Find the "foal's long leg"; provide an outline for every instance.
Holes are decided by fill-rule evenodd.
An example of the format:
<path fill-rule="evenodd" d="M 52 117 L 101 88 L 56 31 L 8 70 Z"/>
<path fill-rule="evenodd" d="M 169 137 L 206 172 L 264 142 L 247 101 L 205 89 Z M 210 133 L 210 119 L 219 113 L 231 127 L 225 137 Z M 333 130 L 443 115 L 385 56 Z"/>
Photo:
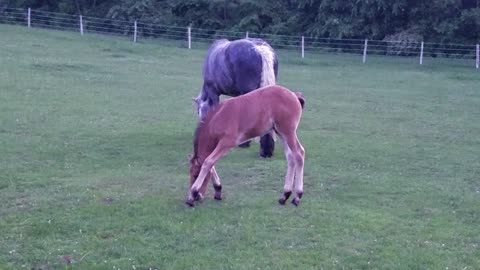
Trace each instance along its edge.
<path fill-rule="evenodd" d="M 227 146 L 219 143 L 214 150 L 205 160 L 202 165 L 200 173 L 196 180 L 190 189 L 190 193 L 186 202 L 189 205 L 193 206 L 193 203 L 198 196 L 201 187 L 206 177 L 211 170 L 214 164 L 229 150 L 236 145 L 231 146 Z"/>
<path fill-rule="evenodd" d="M 206 179 L 203 183 L 199 191 L 199 195 L 196 199 L 197 201 L 202 200 L 206 192 L 208 185 L 209 179 Z"/>
<path fill-rule="evenodd" d="M 215 191 L 214 199 L 221 200 L 221 186 L 220 179 L 216 171 L 214 166 L 213 166 L 210 172 L 211 178 L 213 182 L 213 186 Z M 207 186 L 208 188 L 208 183 L 210 179 L 205 179 L 199 191 L 198 197 L 194 198 L 198 201 L 199 201 L 203 199 L 206 192 Z"/>
<path fill-rule="evenodd" d="M 281 135 L 281 139 L 283 146 L 285 155 L 287 162 L 287 172 L 285 176 L 284 191 L 283 196 L 279 199 L 279 203 L 283 205 L 290 196 L 292 192 L 294 179 L 295 168 L 295 164 L 293 154 L 291 148 L 288 143 L 287 141 L 287 137 Z"/>
<path fill-rule="evenodd" d="M 295 134 L 296 153 L 294 154 L 295 166 L 295 197 L 292 201 L 293 204 L 297 206 L 299 204 L 303 194 L 303 178 L 304 164 L 305 152 L 304 147 L 303 147 Z"/>
<path fill-rule="evenodd" d="M 213 182 L 213 186 L 215 191 L 214 199 L 218 200 L 222 200 L 221 192 L 222 188 L 222 187 L 219 176 L 218 175 L 214 166 L 212 166 L 211 173 Z"/>

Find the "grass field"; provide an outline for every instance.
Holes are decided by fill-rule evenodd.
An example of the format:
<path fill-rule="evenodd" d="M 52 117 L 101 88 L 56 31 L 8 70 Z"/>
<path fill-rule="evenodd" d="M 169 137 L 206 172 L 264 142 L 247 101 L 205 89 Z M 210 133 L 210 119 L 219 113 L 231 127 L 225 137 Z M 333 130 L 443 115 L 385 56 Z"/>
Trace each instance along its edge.
<path fill-rule="evenodd" d="M 457 63 L 427 61 L 424 66 L 417 65 L 415 59 L 370 58 L 365 66 L 358 56 L 318 55 L 303 61 L 292 53 L 280 53 L 280 84 L 305 92 L 307 102 L 298 134 L 306 149 L 305 194 L 300 207 L 278 205 L 277 200 L 282 191 L 286 164 L 279 143 L 274 158 L 266 160 L 259 159 L 257 143 L 248 149 L 235 149 L 216 166 L 224 185 L 225 197 L 222 202 L 213 201 L 211 190 L 206 199 L 193 210 L 182 204 L 187 191 L 189 153 L 195 122 L 191 98 L 197 94 L 201 83 L 201 65 L 205 50 L 193 50 L 151 42 L 134 44 L 122 39 L 0 25 L 0 269 L 380 269 L 480 269 L 480 73 L 472 67 Z"/>

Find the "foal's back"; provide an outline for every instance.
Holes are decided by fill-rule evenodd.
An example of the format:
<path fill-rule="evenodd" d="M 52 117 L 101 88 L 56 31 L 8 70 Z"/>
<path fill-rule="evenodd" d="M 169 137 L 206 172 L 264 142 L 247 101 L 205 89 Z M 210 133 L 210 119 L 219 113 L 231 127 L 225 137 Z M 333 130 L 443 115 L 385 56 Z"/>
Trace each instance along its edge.
<path fill-rule="evenodd" d="M 236 134 L 241 132 L 242 136 L 241 140 L 263 135 L 273 129 L 287 130 L 296 130 L 302 111 L 302 107 L 298 97 L 292 92 L 286 88 L 278 85 L 270 85 L 235 98 L 228 99 L 221 103 L 210 121 L 210 129 L 211 135 L 222 135 L 226 133 Z"/>

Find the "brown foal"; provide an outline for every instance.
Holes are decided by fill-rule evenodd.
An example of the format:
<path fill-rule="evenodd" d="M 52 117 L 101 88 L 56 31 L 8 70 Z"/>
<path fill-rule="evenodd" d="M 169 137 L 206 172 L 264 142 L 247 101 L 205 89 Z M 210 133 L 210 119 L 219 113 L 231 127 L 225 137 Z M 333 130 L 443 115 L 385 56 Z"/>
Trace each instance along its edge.
<path fill-rule="evenodd" d="M 194 202 L 202 198 L 207 186 L 208 180 L 212 179 L 215 192 L 214 199 L 222 200 L 220 179 L 214 167 L 215 163 L 226 153 L 240 144 L 251 139 L 265 134 L 274 130 L 281 139 L 288 166 L 284 186 L 283 195 L 278 202 L 283 205 L 288 199 L 295 187 L 295 194 L 292 203 L 298 207 L 303 193 L 303 175 L 305 151 L 298 138 L 296 131 L 299 124 L 305 99 L 301 92 L 293 92 L 283 86 L 271 85 L 256 90 L 241 96 L 225 100 L 210 111 L 204 119 L 198 125 L 193 139 L 194 150 L 190 162 L 190 188 L 186 204 L 194 207 Z"/>

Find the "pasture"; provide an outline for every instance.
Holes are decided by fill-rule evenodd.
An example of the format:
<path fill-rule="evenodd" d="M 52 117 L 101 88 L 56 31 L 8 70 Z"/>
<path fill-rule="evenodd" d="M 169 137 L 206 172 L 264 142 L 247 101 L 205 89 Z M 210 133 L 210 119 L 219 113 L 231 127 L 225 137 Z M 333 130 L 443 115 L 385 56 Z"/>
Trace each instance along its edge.
<path fill-rule="evenodd" d="M 136 44 L 123 39 L 0 25 L 0 269 L 478 269 L 480 261 L 480 73 L 470 66 L 430 60 L 423 66 L 416 65 L 416 59 L 369 58 L 367 64 L 362 64 L 359 56 L 316 55 L 302 61 L 293 52 L 280 52 L 280 84 L 305 93 L 306 105 L 298 134 L 306 150 L 305 193 L 300 207 L 276 203 L 282 192 L 286 163 L 279 143 L 272 159 L 260 160 L 256 142 L 249 149 L 236 149 L 219 162 L 217 170 L 222 180 L 225 198 L 222 202 L 213 201 L 211 188 L 205 200 L 192 210 L 184 205 L 188 179 L 188 155 L 192 148 L 192 137 L 196 122 L 191 101 L 201 87 L 201 65 L 206 49 L 190 50 L 153 40 Z"/>

